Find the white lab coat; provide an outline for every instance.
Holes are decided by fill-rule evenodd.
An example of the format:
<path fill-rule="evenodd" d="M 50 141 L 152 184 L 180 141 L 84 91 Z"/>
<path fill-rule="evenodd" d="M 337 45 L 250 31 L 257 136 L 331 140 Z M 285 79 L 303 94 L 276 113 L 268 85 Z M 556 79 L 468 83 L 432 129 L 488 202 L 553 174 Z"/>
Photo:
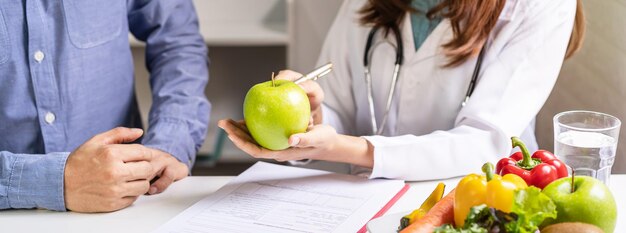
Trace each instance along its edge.
<path fill-rule="evenodd" d="M 521 136 L 532 150 L 537 149 L 534 133 L 534 119 L 549 95 L 555 83 L 561 67 L 572 29 L 576 7 L 576 0 L 508 0 L 495 29 L 491 34 L 476 88 L 467 105 L 461 108 L 476 61 L 475 57 L 454 68 L 444 68 L 448 58 L 443 54 L 442 44 L 448 42 L 453 35 L 447 18 L 441 22 L 416 52 L 408 14 L 401 26 L 405 62 L 401 70 L 393 103 L 385 133 L 381 136 L 372 136 L 363 64 L 363 56 L 366 39 L 371 28 L 359 25 L 359 11 L 367 0 L 345 0 L 329 32 L 320 55 L 319 63 L 334 62 L 334 70 L 328 77 L 318 80 L 325 93 L 323 112 L 324 123 L 334 126 L 340 133 L 365 137 L 374 147 L 374 166 L 369 177 L 396 178 L 410 180 L 426 180 L 453 177 L 479 171 L 484 162 L 495 162 L 503 156 L 508 156 L 511 150 L 510 136 Z M 382 120 L 393 71 L 395 51 L 390 45 L 377 48 L 371 62 L 375 106 L 378 123 Z M 394 36 L 389 36 L 391 43 L 395 44 Z M 382 36 L 378 35 L 376 40 L 380 41 Z"/>

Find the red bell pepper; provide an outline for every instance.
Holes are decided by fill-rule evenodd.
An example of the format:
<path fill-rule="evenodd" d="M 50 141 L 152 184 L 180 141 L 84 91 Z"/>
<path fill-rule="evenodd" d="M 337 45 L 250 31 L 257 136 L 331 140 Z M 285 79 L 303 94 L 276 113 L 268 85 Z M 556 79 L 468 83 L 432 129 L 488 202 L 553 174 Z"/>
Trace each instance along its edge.
<path fill-rule="evenodd" d="M 529 186 L 535 186 L 541 189 L 553 181 L 560 178 L 568 176 L 566 164 L 559 160 L 551 153 L 545 150 L 538 150 L 531 156 L 528 150 L 521 140 L 515 136 L 511 138 L 513 148 L 520 146 L 521 152 L 513 153 L 510 157 L 501 159 L 497 164 L 496 169 L 497 174 L 503 175 L 512 173 L 517 175 L 524 179 Z"/>

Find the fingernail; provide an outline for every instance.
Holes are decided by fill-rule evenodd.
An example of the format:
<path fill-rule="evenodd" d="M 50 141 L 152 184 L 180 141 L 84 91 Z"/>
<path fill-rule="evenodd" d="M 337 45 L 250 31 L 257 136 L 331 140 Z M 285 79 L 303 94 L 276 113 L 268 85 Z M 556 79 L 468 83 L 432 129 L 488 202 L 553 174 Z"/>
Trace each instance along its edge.
<path fill-rule="evenodd" d="M 293 146 L 291 147 L 298 145 L 300 141 L 300 138 L 296 136 L 295 136 L 291 138 L 291 141 L 290 146 Z"/>
<path fill-rule="evenodd" d="M 139 128 L 133 128 L 130 130 L 134 133 L 143 133 L 143 130 Z"/>
<path fill-rule="evenodd" d="M 148 193 L 151 194 L 151 195 L 156 193 L 157 192 L 157 188 L 153 186 L 151 186 Z"/>

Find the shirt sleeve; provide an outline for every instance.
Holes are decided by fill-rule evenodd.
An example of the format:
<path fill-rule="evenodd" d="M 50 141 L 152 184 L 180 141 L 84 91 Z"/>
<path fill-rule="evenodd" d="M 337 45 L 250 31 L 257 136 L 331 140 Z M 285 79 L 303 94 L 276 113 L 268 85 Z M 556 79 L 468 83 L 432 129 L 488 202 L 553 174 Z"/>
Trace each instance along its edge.
<path fill-rule="evenodd" d="M 29 154 L 15 154 L 1 150 L 0 155 L 0 209 L 21 209 L 40 208 L 58 211 L 66 211 L 64 199 L 64 172 L 65 166 L 69 153 Z"/>
<path fill-rule="evenodd" d="M 197 15 L 191 0 L 180 0 L 176 1 L 164 0 L 128 0 L 129 10 L 128 16 L 130 32 L 138 39 L 146 43 L 146 62 L 150 75 L 150 81 L 153 103 L 149 115 L 149 127 L 143 139 L 143 145 L 164 151 L 172 155 L 190 167 L 193 163 L 196 153 L 204 141 L 209 119 L 210 105 L 204 93 L 208 80 L 208 66 L 207 49 L 203 39 L 199 32 Z"/>
<path fill-rule="evenodd" d="M 573 25 L 576 1 L 570 0 L 558 1 L 531 1 L 523 16 L 522 20 L 506 41 L 494 39 L 493 43 L 502 43 L 505 47 L 497 53 L 487 51 L 487 56 L 491 56 L 490 62 L 484 64 L 484 68 L 473 96 L 456 118 L 455 127 L 446 131 L 437 131 L 423 136 L 407 135 L 393 137 L 371 136 L 365 137 L 374 147 L 374 165 L 371 178 L 381 177 L 411 180 L 427 180 L 453 177 L 479 171 L 480 166 L 485 162 L 494 162 L 511 151 L 510 136 L 519 136 L 535 117 L 548 97 L 557 79 L 564 57 Z"/>

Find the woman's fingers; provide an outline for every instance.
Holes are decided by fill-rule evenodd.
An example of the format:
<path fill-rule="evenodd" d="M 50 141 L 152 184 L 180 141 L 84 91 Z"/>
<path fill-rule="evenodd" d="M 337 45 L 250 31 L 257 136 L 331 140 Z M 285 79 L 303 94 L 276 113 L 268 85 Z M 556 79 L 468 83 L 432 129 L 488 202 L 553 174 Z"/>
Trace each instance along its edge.
<path fill-rule="evenodd" d="M 272 159 L 280 161 L 307 159 L 315 148 L 308 148 L 315 143 L 316 137 L 322 137 L 326 135 L 327 130 L 320 126 L 318 127 L 311 127 L 311 134 L 303 136 L 304 142 L 295 143 L 300 146 L 279 151 L 273 151 L 259 146 L 249 134 L 243 121 L 236 121 L 230 119 L 226 120 L 221 120 L 218 122 L 218 126 L 223 129 L 228 134 L 228 138 L 232 141 L 234 145 L 246 153 L 256 158 L 267 159 Z M 296 134 L 290 138 L 289 140 L 290 144 L 296 137 L 299 141 L 301 134 Z"/>
<path fill-rule="evenodd" d="M 337 135 L 335 129 L 329 126 L 325 125 L 315 125 L 317 126 L 310 127 L 308 132 L 291 135 L 289 139 L 289 143 L 292 147 L 301 148 L 316 147 L 327 144 L 328 140 L 335 140 L 333 135 Z"/>
<path fill-rule="evenodd" d="M 320 103 L 324 100 L 324 95 L 323 91 L 321 87 L 317 82 L 313 81 L 306 81 L 299 84 L 307 94 L 308 95 L 310 99 L 313 98 L 315 99 L 310 101 L 312 102 L 315 101 L 316 103 Z"/>
<path fill-rule="evenodd" d="M 222 120 L 218 121 L 218 127 L 222 128 L 229 136 L 236 136 L 246 140 L 254 141 L 245 127 L 246 126 L 241 126 L 240 124 L 235 121 L 231 119 L 227 119 L 229 120 Z"/>
<path fill-rule="evenodd" d="M 267 158 L 267 154 L 263 153 L 265 149 L 252 142 L 248 140 L 245 140 L 240 137 L 236 135 L 229 135 L 228 137 L 233 143 L 233 144 L 246 153 L 256 158 Z"/>
<path fill-rule="evenodd" d="M 323 103 L 324 97 L 324 93 L 320 86 L 317 82 L 311 81 L 307 81 L 299 84 L 304 90 L 307 94 L 310 104 L 312 112 L 313 111 L 317 110 L 321 105 Z"/>
<path fill-rule="evenodd" d="M 228 137 L 238 148 L 242 150 L 246 153 L 254 157 L 259 158 L 268 158 L 266 152 L 263 151 L 267 149 L 265 149 L 256 144 L 256 143 L 247 131 L 243 122 L 237 122 L 233 120 L 230 119 L 226 120 L 221 120 L 218 122 L 218 126 L 226 131 Z"/>
<path fill-rule="evenodd" d="M 236 120 L 229 119 L 229 121 L 230 123 L 238 128 L 248 134 L 250 134 L 248 129 L 246 125 L 244 120 L 234 121 Z"/>

